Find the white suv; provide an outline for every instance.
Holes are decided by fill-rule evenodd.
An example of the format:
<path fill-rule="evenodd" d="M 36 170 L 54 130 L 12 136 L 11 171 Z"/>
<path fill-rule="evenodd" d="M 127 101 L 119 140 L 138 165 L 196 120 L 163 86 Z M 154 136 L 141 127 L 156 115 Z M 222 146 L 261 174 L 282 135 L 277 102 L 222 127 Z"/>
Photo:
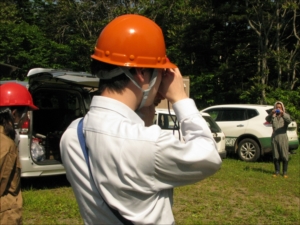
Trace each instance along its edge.
<path fill-rule="evenodd" d="M 271 144 L 272 126 L 264 119 L 274 107 L 271 105 L 262 105 L 240 104 L 229 104 L 227 105 L 216 105 L 203 109 L 202 112 L 207 112 L 217 123 L 225 134 L 226 138 L 226 150 L 238 153 L 240 159 L 244 161 L 257 161 L 260 157 L 260 156 L 271 152 Z M 298 149 L 299 143 L 297 132 L 297 123 L 294 121 L 289 124 L 287 132 L 289 143 L 289 150 Z"/>
<path fill-rule="evenodd" d="M 177 138 L 183 142 L 184 142 L 180 129 L 180 127 L 178 124 L 177 118 L 174 111 L 170 109 L 170 115 L 168 109 L 156 109 L 155 117 L 154 118 L 153 123 L 159 125 L 162 129 L 173 133 Z M 201 113 L 203 117 L 206 121 L 208 126 L 209 127 L 216 142 L 219 154 L 222 159 L 226 158 L 225 141 L 225 135 L 215 121 L 211 118 L 209 114 L 205 113 Z"/>

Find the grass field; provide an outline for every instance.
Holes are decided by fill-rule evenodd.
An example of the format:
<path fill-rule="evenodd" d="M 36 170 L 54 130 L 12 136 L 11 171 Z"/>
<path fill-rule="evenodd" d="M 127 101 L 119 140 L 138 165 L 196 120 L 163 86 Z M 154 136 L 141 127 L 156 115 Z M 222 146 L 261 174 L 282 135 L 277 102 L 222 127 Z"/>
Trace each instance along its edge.
<path fill-rule="evenodd" d="M 300 148 L 297 153 L 290 156 L 288 173 L 289 177 L 285 179 L 282 177 L 273 178 L 273 163 L 268 159 L 253 163 L 249 163 L 243 162 L 235 158 L 230 158 L 224 159 L 221 170 L 211 177 L 192 185 L 176 188 L 174 192 L 174 204 L 173 208 L 176 224 L 201 224 L 205 225 L 210 224 L 223 225 L 227 224 L 250 225 L 254 224 L 261 225 L 282 225 L 300 225 Z M 64 176 L 56 176 L 52 177 L 46 177 L 22 179 L 22 187 L 24 203 L 23 212 L 23 225 L 42 224 L 82 224 L 82 222 L 74 196 L 69 184 Z"/>

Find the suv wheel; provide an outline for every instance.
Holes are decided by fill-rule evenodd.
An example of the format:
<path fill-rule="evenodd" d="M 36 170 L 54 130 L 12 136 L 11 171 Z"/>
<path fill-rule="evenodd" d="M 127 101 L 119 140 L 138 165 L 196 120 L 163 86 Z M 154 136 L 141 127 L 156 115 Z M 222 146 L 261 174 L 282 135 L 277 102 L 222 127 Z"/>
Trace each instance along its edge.
<path fill-rule="evenodd" d="M 240 159 L 244 161 L 251 162 L 257 161 L 260 156 L 260 150 L 259 146 L 256 141 L 252 140 L 254 139 L 250 139 L 246 138 L 248 139 L 244 139 L 239 143 L 238 148 L 238 154 Z"/>

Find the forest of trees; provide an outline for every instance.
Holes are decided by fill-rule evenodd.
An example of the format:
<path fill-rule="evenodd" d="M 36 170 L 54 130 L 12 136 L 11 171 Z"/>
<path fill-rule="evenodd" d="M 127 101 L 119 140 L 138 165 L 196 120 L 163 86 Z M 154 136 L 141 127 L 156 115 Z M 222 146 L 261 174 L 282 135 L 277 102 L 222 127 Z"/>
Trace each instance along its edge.
<path fill-rule="evenodd" d="M 110 21 L 117 16 L 128 13 L 132 13 L 144 15 L 154 20 L 162 29 L 166 40 L 167 54 L 171 61 L 178 65 L 183 75 L 191 77 L 190 97 L 194 98 L 199 109 L 212 105 L 229 103 L 272 104 L 277 100 L 283 101 L 291 115 L 300 123 L 300 84 L 299 80 L 300 62 L 300 0 L 230 0 L 226 1 L 210 0 L 6 0 L 0 2 L 0 63 L 10 64 L 20 68 L 10 77 L 5 77 L 1 74 L 1 79 L 26 79 L 26 74 L 29 69 L 36 67 L 58 68 L 90 72 L 90 57 L 102 28 Z"/>

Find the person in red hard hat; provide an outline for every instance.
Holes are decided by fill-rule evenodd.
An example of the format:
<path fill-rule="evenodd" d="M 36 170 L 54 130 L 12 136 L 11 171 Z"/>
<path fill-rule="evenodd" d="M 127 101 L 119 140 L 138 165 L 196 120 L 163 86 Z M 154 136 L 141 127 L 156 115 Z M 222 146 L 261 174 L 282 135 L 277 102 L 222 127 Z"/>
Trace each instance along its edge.
<path fill-rule="evenodd" d="M 0 163 L 0 198 L 1 202 L 0 207 L 0 218 L 1 224 L 22 224 L 22 198 L 20 184 L 21 167 L 18 152 L 18 147 L 19 139 L 18 130 L 27 119 L 27 114 L 28 110 L 34 110 L 38 109 L 33 103 L 31 95 L 25 87 L 19 84 L 10 82 L 0 85 Z"/>
<path fill-rule="evenodd" d="M 173 188 L 194 183 L 214 174 L 219 170 L 222 162 L 217 150 L 216 144 L 208 126 L 196 107 L 194 100 L 188 98 L 184 90 L 183 79 L 178 67 L 167 59 L 164 39 L 161 28 L 153 21 L 143 16 L 130 14 L 120 16 L 111 21 L 101 32 L 96 44 L 92 59 L 91 69 L 93 74 L 100 78 L 99 87 L 100 95 L 93 96 L 90 110 L 83 119 L 76 120 L 70 125 L 61 138 L 60 148 L 63 164 L 66 170 L 67 177 L 71 184 L 76 197 L 84 224 L 174 224 L 174 217 L 172 212 L 173 196 Z M 165 98 L 172 103 L 173 108 L 180 123 L 185 142 L 183 143 L 170 133 L 164 131 L 157 125 L 153 125 L 155 106 L 160 100 Z"/>

